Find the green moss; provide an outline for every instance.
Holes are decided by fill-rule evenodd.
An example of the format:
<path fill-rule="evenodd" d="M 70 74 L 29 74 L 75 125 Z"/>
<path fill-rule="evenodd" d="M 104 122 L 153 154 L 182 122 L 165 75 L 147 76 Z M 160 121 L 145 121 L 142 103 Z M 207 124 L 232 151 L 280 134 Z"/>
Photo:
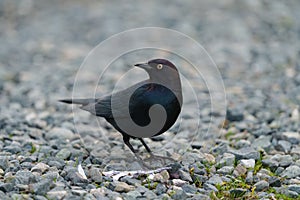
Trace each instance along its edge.
<path fill-rule="evenodd" d="M 37 150 L 36 146 L 32 143 L 31 144 L 31 148 L 30 153 L 32 154 L 37 151 Z"/>
<path fill-rule="evenodd" d="M 253 173 L 256 174 L 261 168 L 262 170 L 263 164 L 262 163 L 263 157 L 263 153 L 264 152 L 260 151 L 260 155 L 259 159 L 255 162 L 254 171 Z"/>
<path fill-rule="evenodd" d="M 231 139 L 229 138 L 235 134 L 231 131 L 229 131 L 225 134 L 225 138 L 228 140 Z"/>

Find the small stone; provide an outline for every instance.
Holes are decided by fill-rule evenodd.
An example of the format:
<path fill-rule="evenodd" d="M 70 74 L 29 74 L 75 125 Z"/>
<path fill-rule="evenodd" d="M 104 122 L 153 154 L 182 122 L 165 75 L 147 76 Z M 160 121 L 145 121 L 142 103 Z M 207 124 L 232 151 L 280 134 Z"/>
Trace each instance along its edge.
<path fill-rule="evenodd" d="M 214 185 L 221 184 L 223 183 L 222 178 L 218 175 L 213 175 L 213 176 L 209 178 L 209 179 L 206 183 Z"/>
<path fill-rule="evenodd" d="M 199 194 L 201 193 L 193 195 L 190 199 L 189 197 L 189 200 L 208 200 L 212 199 L 208 196 L 204 194 Z"/>
<path fill-rule="evenodd" d="M 230 192 L 230 196 L 234 198 L 239 198 L 243 196 L 247 191 L 246 189 L 240 188 L 234 188 L 236 189 L 232 189 L 228 192 Z"/>
<path fill-rule="evenodd" d="M 259 192 L 262 191 L 267 190 L 269 187 L 269 183 L 267 181 L 263 180 L 262 180 L 258 182 L 254 185 L 255 187 L 255 191 Z"/>
<path fill-rule="evenodd" d="M 235 162 L 235 156 L 233 154 L 229 153 L 224 153 L 221 160 L 217 163 L 217 166 L 223 167 L 224 166 L 233 166 Z"/>
<path fill-rule="evenodd" d="M 71 190 L 72 194 L 79 196 L 83 196 L 87 194 L 87 191 L 83 190 L 75 189 L 77 190 L 72 190 L 72 192 Z"/>
<path fill-rule="evenodd" d="M 247 175 L 245 180 L 247 184 L 252 184 L 253 182 L 253 172 L 252 171 L 248 171 Z"/>
<path fill-rule="evenodd" d="M 255 160 L 253 159 L 249 159 L 245 160 L 247 159 L 244 159 L 240 160 L 240 162 L 244 167 L 249 168 L 254 168 L 255 164 Z"/>
<path fill-rule="evenodd" d="M 236 150 L 232 149 L 228 151 L 233 154 L 234 154 L 237 160 L 246 159 L 252 159 L 257 160 L 261 157 L 260 156 L 259 152 L 255 150 L 251 147 L 246 147 L 238 150 Z"/>
<path fill-rule="evenodd" d="M 116 188 L 115 186 L 114 191 L 119 192 L 128 192 L 134 190 L 135 187 L 127 184 L 128 183 L 123 182 L 120 182 L 116 183 Z"/>
<path fill-rule="evenodd" d="M 14 186 L 12 183 L 0 183 L 0 190 L 6 193 L 7 192 L 9 192 L 13 190 Z"/>
<path fill-rule="evenodd" d="M 228 148 L 228 144 L 222 143 L 219 144 L 211 149 L 211 151 L 213 154 L 222 155 L 226 152 L 227 152 L 229 147 Z"/>
<path fill-rule="evenodd" d="M 194 186 L 189 184 L 185 184 L 182 186 L 181 187 L 183 190 L 184 191 L 189 194 L 195 194 L 197 192 L 197 188 Z"/>
<path fill-rule="evenodd" d="M 275 172 L 276 175 L 281 175 L 281 174 L 285 169 L 282 167 L 278 167 Z"/>
<path fill-rule="evenodd" d="M 274 176 L 272 176 L 268 178 L 269 185 L 272 187 L 280 187 L 281 186 L 281 182 L 279 178 Z"/>
<path fill-rule="evenodd" d="M 28 184 L 37 182 L 37 179 L 35 175 L 28 171 L 21 171 L 21 170 L 17 172 L 15 176 L 15 183 L 17 184 L 21 184 L 28 185 Z"/>
<path fill-rule="evenodd" d="M 300 175 L 300 167 L 296 166 L 297 165 L 293 165 L 288 167 L 283 171 L 282 175 L 283 177 L 292 178 L 299 177 Z"/>
<path fill-rule="evenodd" d="M 68 170 L 67 174 L 65 178 L 67 180 L 71 181 L 72 183 L 72 184 L 76 185 L 87 184 L 88 182 L 88 180 L 83 177 L 77 170 L 78 169 L 74 168 L 69 170 Z"/>
<path fill-rule="evenodd" d="M 160 195 L 166 192 L 167 190 L 166 186 L 165 185 L 165 184 L 158 183 L 154 191 L 157 195 Z"/>
<path fill-rule="evenodd" d="M 207 176 L 200 175 L 196 174 L 195 173 L 192 177 L 194 184 L 196 182 L 200 184 L 201 184 L 206 181 L 208 180 Z"/>
<path fill-rule="evenodd" d="M 291 143 L 287 141 L 283 140 L 279 140 L 277 145 L 275 147 L 276 150 L 286 152 L 284 153 L 288 153 L 291 149 Z"/>
<path fill-rule="evenodd" d="M 60 150 L 56 155 L 57 158 L 64 160 L 68 159 L 71 155 L 71 153 L 69 149 L 64 148 Z"/>
<path fill-rule="evenodd" d="M 94 182 L 97 183 L 101 183 L 103 180 L 102 175 L 103 174 L 99 172 L 101 171 L 97 168 L 92 167 L 89 171 L 89 175 Z"/>
<path fill-rule="evenodd" d="M 211 154 L 206 153 L 204 154 L 205 158 L 205 159 L 208 163 L 215 164 L 215 157 Z"/>
<path fill-rule="evenodd" d="M 42 180 L 34 184 L 31 184 L 29 185 L 30 191 L 36 194 L 41 195 L 45 195 L 50 189 L 53 184 L 52 180 Z"/>
<path fill-rule="evenodd" d="M 225 175 L 233 174 L 232 173 L 234 169 L 234 167 L 232 166 L 225 166 L 216 171 L 220 174 Z"/>
<path fill-rule="evenodd" d="M 300 155 L 300 147 L 296 146 L 297 147 L 293 147 L 291 151 L 291 154 L 295 154 Z"/>
<path fill-rule="evenodd" d="M 136 197 L 142 196 L 141 193 L 138 192 L 138 191 L 132 190 L 134 191 L 129 191 L 129 192 L 125 194 L 125 200 L 135 200 L 138 198 Z"/>
<path fill-rule="evenodd" d="M 298 144 L 300 141 L 300 133 L 298 132 L 284 132 L 283 131 L 282 136 L 286 139 L 291 143 L 294 144 Z"/>
<path fill-rule="evenodd" d="M 217 192 L 219 190 L 213 185 L 208 183 L 204 183 L 203 187 L 205 190 Z"/>
<path fill-rule="evenodd" d="M 41 174 L 43 174 L 47 169 L 48 171 L 49 167 L 47 164 L 43 163 L 37 163 L 33 168 L 32 166 L 31 172 L 37 172 Z"/>
<path fill-rule="evenodd" d="M 148 190 L 142 195 L 147 199 L 155 199 L 157 197 L 155 193 L 149 190 Z M 118 200 L 123 200 L 121 198 Z"/>
<path fill-rule="evenodd" d="M 241 164 L 238 164 L 234 170 L 233 173 L 234 176 L 237 177 L 245 175 L 247 173 L 247 169 Z"/>
<path fill-rule="evenodd" d="M 240 140 L 235 143 L 234 142 L 234 147 L 238 149 L 248 147 L 252 146 L 251 145 L 250 141 L 242 139 Z"/>
<path fill-rule="evenodd" d="M 173 186 L 174 185 L 180 187 L 188 182 L 185 181 L 180 179 L 172 179 Z"/>
<path fill-rule="evenodd" d="M 170 179 L 170 176 L 167 170 L 164 170 L 159 173 L 163 178 L 163 181 L 166 182 Z"/>
<path fill-rule="evenodd" d="M 188 197 L 186 193 L 182 190 L 177 190 L 179 189 L 173 191 L 175 192 L 171 195 L 172 199 L 179 200 L 186 199 Z"/>
<path fill-rule="evenodd" d="M 3 149 L 3 151 L 9 152 L 13 154 L 16 154 L 21 152 L 22 150 L 20 146 L 16 145 L 8 145 L 10 146 L 5 146 Z"/>
<path fill-rule="evenodd" d="M 180 178 L 181 179 L 185 181 L 192 182 L 192 179 L 189 173 L 182 170 L 179 170 L 179 174 Z"/>
<path fill-rule="evenodd" d="M 8 157 L 6 156 L 0 156 L 0 167 L 1 169 L 5 169 L 9 166 Z"/>
<path fill-rule="evenodd" d="M 67 195 L 67 191 L 63 190 L 53 190 L 55 191 L 51 191 L 47 192 L 47 197 L 50 199 L 62 199 Z"/>
<path fill-rule="evenodd" d="M 141 181 L 137 179 L 126 176 L 121 178 L 121 182 L 124 182 L 130 185 L 137 186 L 135 185 L 140 185 L 141 183 Z"/>
<path fill-rule="evenodd" d="M 229 108 L 231 109 L 227 109 L 226 116 L 227 120 L 232 121 L 230 122 L 237 121 L 242 121 L 244 118 L 243 111 L 242 109 L 234 108 Z"/>
<path fill-rule="evenodd" d="M 260 138 L 255 139 L 252 144 L 252 147 L 257 150 L 263 149 L 268 152 L 270 150 L 271 144 L 270 139 L 271 141 L 272 136 L 268 136 L 262 135 L 260 136 L 258 137 Z"/>
<path fill-rule="evenodd" d="M 28 185 L 21 184 L 17 184 L 15 185 L 19 190 L 20 191 L 28 191 L 29 187 Z"/>
<path fill-rule="evenodd" d="M 0 168 L 0 176 L 3 176 L 4 174 L 4 170 Z"/>
<path fill-rule="evenodd" d="M 65 128 L 54 127 L 54 128 L 49 131 L 49 132 L 45 134 L 45 137 L 47 140 L 52 139 L 70 139 L 74 137 L 74 133 L 70 130 Z"/>
<path fill-rule="evenodd" d="M 278 166 L 285 167 L 286 167 L 293 163 L 293 158 L 289 155 L 283 155 L 277 154 L 273 156 L 270 159 L 272 164 L 274 164 Z M 277 165 L 276 163 L 277 161 Z M 270 167 L 272 167 L 271 165 Z M 275 163 L 272 163 L 273 162 Z"/>
<path fill-rule="evenodd" d="M 253 135 L 258 137 L 262 135 L 268 135 L 273 132 L 272 131 L 268 126 L 265 125 L 263 126 L 259 129 L 255 131 L 252 132 Z"/>
<path fill-rule="evenodd" d="M 58 169 L 63 169 L 63 168 L 65 165 L 65 161 L 59 158 L 53 157 L 49 157 L 47 158 L 42 162 L 45 162 L 48 166 L 52 167 L 56 167 Z"/>
<path fill-rule="evenodd" d="M 288 190 L 296 192 L 299 194 L 300 194 L 300 185 L 292 184 L 294 185 L 289 185 L 288 188 Z"/>

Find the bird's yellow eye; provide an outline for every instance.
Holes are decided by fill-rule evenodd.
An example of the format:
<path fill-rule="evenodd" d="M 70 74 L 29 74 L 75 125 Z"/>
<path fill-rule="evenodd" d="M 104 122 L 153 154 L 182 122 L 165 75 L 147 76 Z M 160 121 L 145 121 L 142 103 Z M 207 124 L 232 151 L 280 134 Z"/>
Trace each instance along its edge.
<path fill-rule="evenodd" d="M 163 65 L 162 64 L 158 64 L 157 66 L 157 70 L 158 68 L 159 70 L 163 68 Z"/>

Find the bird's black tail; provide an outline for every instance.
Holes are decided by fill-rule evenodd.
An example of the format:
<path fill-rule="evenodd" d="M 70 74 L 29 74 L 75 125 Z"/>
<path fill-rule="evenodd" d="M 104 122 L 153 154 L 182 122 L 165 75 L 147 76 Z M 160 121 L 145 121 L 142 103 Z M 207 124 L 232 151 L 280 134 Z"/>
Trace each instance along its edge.
<path fill-rule="evenodd" d="M 90 103 L 95 103 L 96 101 L 96 99 L 61 99 L 63 100 L 58 100 L 61 102 L 71 104 L 77 104 L 86 105 Z"/>

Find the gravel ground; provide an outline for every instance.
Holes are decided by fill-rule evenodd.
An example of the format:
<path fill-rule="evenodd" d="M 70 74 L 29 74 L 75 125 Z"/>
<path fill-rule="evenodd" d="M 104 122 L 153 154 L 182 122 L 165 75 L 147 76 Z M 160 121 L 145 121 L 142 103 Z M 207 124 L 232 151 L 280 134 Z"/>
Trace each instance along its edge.
<path fill-rule="evenodd" d="M 300 21 L 300 4 L 297 0 L 279 1 L 272 0 L 226 1 L 156 1 L 142 2 L 128 1 L 124 6 L 115 1 L 66 1 L 1 0 L 0 5 L 0 150 L 0 199 L 196 199 L 300 199 L 300 130 L 299 126 L 300 82 Z M 128 29 L 146 26 L 155 26 L 169 28 L 185 33 L 203 45 L 219 67 L 225 85 L 227 98 L 227 115 L 222 128 L 213 130 L 208 134 L 202 134 L 195 140 L 191 139 L 195 130 L 199 132 L 197 123 L 200 119 L 201 129 L 206 130 L 211 116 L 222 121 L 222 111 L 210 112 L 209 96 L 202 81 L 190 84 L 199 87 L 200 109 L 200 118 L 192 102 L 192 98 L 186 95 L 186 110 L 181 116 L 180 128 L 176 125 L 168 132 L 156 138 L 145 140 L 155 153 L 175 159 L 176 163 L 168 161 L 150 163 L 156 171 L 143 170 L 144 172 L 116 175 L 110 173 L 141 169 L 139 163 L 123 143 L 121 136 L 104 121 L 76 108 L 58 103 L 58 99 L 72 96 L 73 84 L 79 67 L 88 53 L 99 43 L 112 35 Z M 125 70 L 126 63 L 134 64 L 125 59 L 115 63 L 117 67 L 112 74 L 108 74 L 98 87 L 100 95 L 111 90 L 113 84 Z M 98 78 L 93 71 L 86 71 L 79 80 L 82 97 L 95 88 L 94 82 Z M 138 141 L 131 141 L 140 152 L 145 153 L 144 149 Z M 146 61 L 143 57 L 137 55 L 137 61 Z"/>

